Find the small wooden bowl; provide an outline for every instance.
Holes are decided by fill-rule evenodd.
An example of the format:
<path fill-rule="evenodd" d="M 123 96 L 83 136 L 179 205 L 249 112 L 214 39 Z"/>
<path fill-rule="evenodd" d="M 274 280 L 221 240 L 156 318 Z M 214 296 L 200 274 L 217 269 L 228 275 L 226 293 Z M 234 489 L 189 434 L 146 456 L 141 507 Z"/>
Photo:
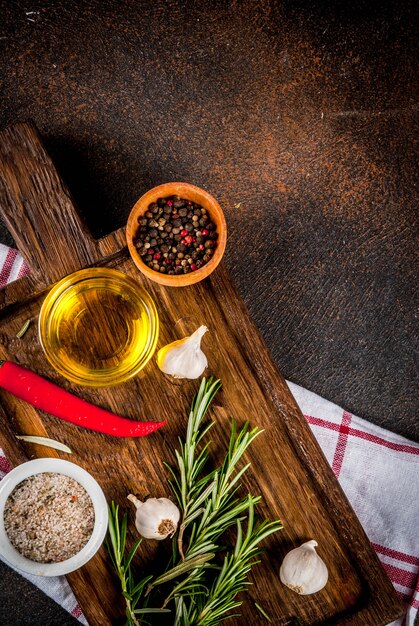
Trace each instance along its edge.
<path fill-rule="evenodd" d="M 155 187 L 144 194 L 135 204 L 129 216 L 126 231 L 127 242 L 130 254 L 135 264 L 142 273 L 155 282 L 168 286 L 179 287 L 190 285 L 199 282 L 211 274 L 220 262 L 225 250 L 227 235 L 227 227 L 223 212 L 219 204 L 209 193 L 191 184 L 180 182 L 170 182 Z M 211 219 L 216 225 L 219 237 L 211 260 L 198 270 L 182 275 L 169 275 L 160 273 L 148 267 L 143 261 L 134 244 L 134 240 L 138 227 L 138 220 L 148 209 L 149 205 L 158 199 L 176 195 L 183 199 L 190 200 L 199 204 L 208 210 Z"/>

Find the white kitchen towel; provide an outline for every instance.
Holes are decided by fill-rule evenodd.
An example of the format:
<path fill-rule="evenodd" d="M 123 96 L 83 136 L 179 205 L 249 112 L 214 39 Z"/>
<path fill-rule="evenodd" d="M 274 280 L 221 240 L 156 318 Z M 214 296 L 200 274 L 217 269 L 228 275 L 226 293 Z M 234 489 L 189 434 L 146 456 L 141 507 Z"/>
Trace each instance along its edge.
<path fill-rule="evenodd" d="M 419 607 L 419 445 L 352 415 L 334 404 L 292 383 L 287 383 L 354 509 L 398 594 L 406 606 L 406 617 L 394 622 L 392 626 L 413 626 Z M 88 624 L 65 578 L 46 578 L 24 575 L 32 582 L 84 624 Z M 0 244 L 0 287 L 30 271 L 26 264 L 15 250 Z M 12 468 L 0 448 L 0 479 Z"/>

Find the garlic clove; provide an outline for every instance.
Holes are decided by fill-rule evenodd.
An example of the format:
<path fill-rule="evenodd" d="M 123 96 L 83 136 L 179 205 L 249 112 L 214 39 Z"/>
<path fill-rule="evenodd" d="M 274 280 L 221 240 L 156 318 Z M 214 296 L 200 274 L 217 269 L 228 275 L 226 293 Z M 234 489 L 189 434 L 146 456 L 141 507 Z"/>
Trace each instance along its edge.
<path fill-rule="evenodd" d="M 138 531 L 141 536 L 147 539 L 151 539 L 162 540 L 168 537 L 172 537 L 176 531 L 180 517 L 180 512 L 177 506 L 170 500 L 166 498 L 149 498 L 143 502 L 131 493 L 126 497 L 136 506 L 136 519 L 135 524 Z"/>
<path fill-rule="evenodd" d="M 292 550 L 285 556 L 280 569 L 280 578 L 281 582 L 300 595 L 307 595 L 315 593 L 321 590 L 326 584 L 328 580 L 328 570 L 326 565 L 317 553 L 315 549 L 318 545 L 315 540 L 311 540 Z"/>
<path fill-rule="evenodd" d="M 207 326 L 202 325 L 190 336 L 167 345 L 160 349 L 157 356 L 157 363 L 161 371 L 176 378 L 182 378 L 195 379 L 200 377 L 208 365 L 207 358 L 201 348 L 201 341 L 203 336 L 208 330 Z"/>

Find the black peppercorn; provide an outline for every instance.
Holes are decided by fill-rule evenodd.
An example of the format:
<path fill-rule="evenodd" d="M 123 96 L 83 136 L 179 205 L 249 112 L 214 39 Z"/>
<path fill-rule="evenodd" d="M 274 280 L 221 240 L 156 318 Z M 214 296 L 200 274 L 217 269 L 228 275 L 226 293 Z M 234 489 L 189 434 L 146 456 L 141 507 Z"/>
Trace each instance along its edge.
<path fill-rule="evenodd" d="M 160 198 L 155 202 L 150 204 L 145 214 L 138 219 L 138 228 L 134 238 L 134 243 L 147 266 L 158 272 L 173 275 L 185 274 L 197 270 L 207 263 L 213 256 L 218 237 L 216 226 L 211 220 L 207 210 L 192 201 L 183 199 L 178 196 Z"/>

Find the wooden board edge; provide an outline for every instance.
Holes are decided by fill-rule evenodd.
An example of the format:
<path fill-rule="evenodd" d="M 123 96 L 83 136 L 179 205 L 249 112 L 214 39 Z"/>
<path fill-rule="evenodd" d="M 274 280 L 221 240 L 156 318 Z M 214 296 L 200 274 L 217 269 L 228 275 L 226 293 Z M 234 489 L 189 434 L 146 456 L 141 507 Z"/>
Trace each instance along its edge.
<path fill-rule="evenodd" d="M 294 398 L 260 334 L 258 329 L 245 304 L 232 282 L 228 278 L 228 288 L 234 292 L 235 307 L 229 307 L 230 298 L 219 299 L 225 309 L 225 314 L 235 320 L 235 325 L 238 329 L 242 320 L 246 320 L 248 331 L 235 339 L 242 343 L 244 353 L 252 354 L 255 350 L 265 354 L 264 368 L 254 360 L 253 365 L 266 393 L 271 399 L 284 422 L 300 460 L 327 501 L 330 510 L 334 512 L 334 526 L 345 542 L 354 565 L 358 570 L 369 591 L 368 597 L 364 598 L 365 606 L 355 615 L 342 618 L 349 626 L 365 626 L 368 613 L 380 609 L 384 625 L 404 615 L 405 609 L 384 569 L 365 532 L 325 456 L 307 423 L 302 412 Z M 213 286 L 225 293 L 224 286 L 229 275 L 223 265 L 210 279 Z M 284 386 L 294 405 L 285 410 L 279 389 L 284 395 Z"/>

